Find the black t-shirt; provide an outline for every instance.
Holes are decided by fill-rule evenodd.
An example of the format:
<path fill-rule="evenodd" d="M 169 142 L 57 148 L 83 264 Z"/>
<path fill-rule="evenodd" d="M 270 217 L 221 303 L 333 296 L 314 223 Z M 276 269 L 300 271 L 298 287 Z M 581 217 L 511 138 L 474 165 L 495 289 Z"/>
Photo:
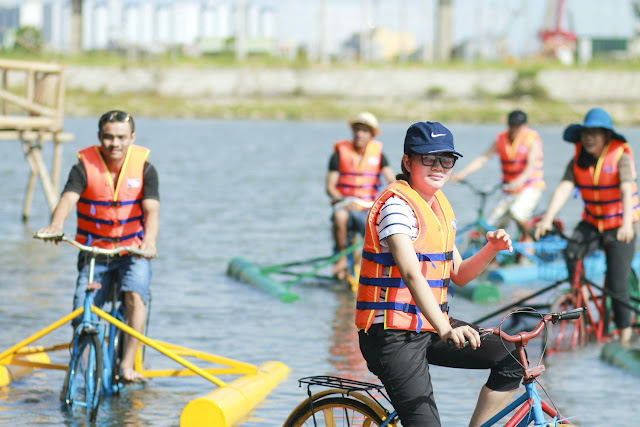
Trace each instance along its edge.
<path fill-rule="evenodd" d="M 154 166 L 150 162 L 145 162 L 143 172 L 143 178 L 142 199 L 152 199 L 159 200 L 159 184 L 157 172 Z M 79 162 L 72 167 L 67 181 L 63 190 L 63 193 L 69 191 L 82 194 L 86 187 L 87 183 L 87 177 L 85 168 L 83 162 Z"/>
<path fill-rule="evenodd" d="M 339 163 L 340 161 L 339 156 L 339 152 L 335 151 L 332 155 L 329 162 L 329 171 L 338 171 L 339 173 Z M 384 154 L 385 153 L 381 153 L 380 169 L 384 168 L 384 167 L 388 166 L 388 162 Z"/>

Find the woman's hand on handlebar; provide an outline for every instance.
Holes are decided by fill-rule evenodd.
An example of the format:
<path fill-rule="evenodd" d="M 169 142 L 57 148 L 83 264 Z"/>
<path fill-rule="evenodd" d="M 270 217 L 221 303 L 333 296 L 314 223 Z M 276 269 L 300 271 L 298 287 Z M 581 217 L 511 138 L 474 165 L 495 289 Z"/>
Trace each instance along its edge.
<path fill-rule="evenodd" d="M 451 329 L 450 331 L 440 336 L 445 343 L 449 343 L 450 340 L 457 348 L 462 349 L 466 341 L 468 341 L 470 345 L 474 350 L 480 346 L 480 334 L 474 329 L 468 325 L 463 325 Z"/>

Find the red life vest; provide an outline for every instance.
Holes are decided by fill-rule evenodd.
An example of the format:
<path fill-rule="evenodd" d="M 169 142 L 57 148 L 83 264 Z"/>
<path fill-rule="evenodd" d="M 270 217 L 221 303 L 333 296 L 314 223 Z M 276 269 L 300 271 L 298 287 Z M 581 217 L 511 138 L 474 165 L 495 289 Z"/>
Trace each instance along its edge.
<path fill-rule="evenodd" d="M 504 190 L 509 193 L 520 193 L 527 187 L 533 187 L 542 190 L 545 188 L 543 169 L 543 156 L 541 140 L 537 132 L 524 126 L 518 133 L 514 141 L 510 141 L 508 135 L 508 131 L 501 132 L 497 137 L 496 144 L 496 149 L 501 161 L 503 183 L 507 183 L 517 178 L 523 173 L 526 168 L 528 155 L 532 145 L 536 144 L 538 148 L 538 156 L 535 161 L 535 169 L 527 181 L 519 188 L 515 190 Z"/>
<path fill-rule="evenodd" d="M 336 142 L 333 149 L 339 153 L 339 176 L 337 187 L 338 191 L 345 197 L 352 196 L 368 201 L 374 201 L 378 193 L 380 183 L 379 176 L 381 168 L 382 142 L 373 140 L 368 143 L 362 157 L 354 150 L 352 141 L 347 140 Z"/>
<path fill-rule="evenodd" d="M 140 146 L 131 145 L 128 151 L 115 187 L 110 172 L 101 154 L 98 146 L 91 146 L 79 151 L 78 156 L 85 168 L 87 177 L 87 185 L 77 204 L 77 213 L 78 219 L 76 240 L 83 244 L 105 248 L 112 248 L 120 246 L 139 246 L 144 235 L 144 214 L 142 208 L 142 196 L 144 164 L 149 154 L 149 150 Z"/>
<path fill-rule="evenodd" d="M 391 253 L 382 253 L 376 227 L 379 211 L 391 196 L 398 196 L 407 202 L 416 216 L 418 224 L 418 235 L 413 243 L 424 276 L 444 314 L 448 318 L 447 290 L 450 284 L 450 272 L 452 264 L 455 235 L 455 216 L 447 198 L 440 190 L 435 193 L 432 206 L 428 205 L 423 198 L 404 181 L 398 181 L 389 185 L 375 202 L 368 215 L 362 256 L 360 276 L 357 297 L 355 322 L 357 327 L 366 331 L 373 323 L 377 310 L 384 310 L 384 327 L 401 330 L 434 331 L 433 327 L 419 310 L 396 265 Z M 383 267 L 389 267 L 389 277 L 382 277 Z M 381 290 L 386 287 L 385 301 L 380 301 Z"/>
<path fill-rule="evenodd" d="M 581 143 L 575 143 L 576 152 L 573 164 L 573 170 L 577 186 L 585 203 L 582 219 L 595 226 L 600 231 L 621 227 L 623 209 L 619 178 L 618 163 L 623 153 L 627 154 L 630 158 L 633 176 L 633 195 L 632 199 L 633 211 L 633 222 L 640 220 L 640 206 L 637 188 L 633 154 L 627 142 L 612 140 L 604 148 L 596 164 L 591 166 L 587 170 L 577 167 L 577 159 L 582 147 Z"/>

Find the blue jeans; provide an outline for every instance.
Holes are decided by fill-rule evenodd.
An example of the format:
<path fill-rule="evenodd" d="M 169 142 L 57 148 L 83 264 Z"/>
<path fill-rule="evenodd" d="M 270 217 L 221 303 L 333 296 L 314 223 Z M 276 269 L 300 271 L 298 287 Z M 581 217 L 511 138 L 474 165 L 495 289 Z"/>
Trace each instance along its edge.
<path fill-rule="evenodd" d="M 149 298 L 149 289 L 151 278 L 151 265 L 149 259 L 143 258 L 137 258 L 133 256 L 122 256 L 113 258 L 107 262 L 100 262 L 96 261 L 94 269 L 94 281 L 101 284 L 102 288 L 96 291 L 94 298 L 94 304 L 100 309 L 109 297 L 111 286 L 119 286 L 119 298 L 120 300 L 123 292 L 135 292 L 141 296 L 144 302 L 145 306 L 148 306 Z M 83 306 L 86 293 L 86 288 L 89 277 L 89 263 L 79 262 L 79 272 L 73 304 L 73 310 Z M 82 317 L 78 317 L 72 322 L 74 326 L 80 323 Z"/>

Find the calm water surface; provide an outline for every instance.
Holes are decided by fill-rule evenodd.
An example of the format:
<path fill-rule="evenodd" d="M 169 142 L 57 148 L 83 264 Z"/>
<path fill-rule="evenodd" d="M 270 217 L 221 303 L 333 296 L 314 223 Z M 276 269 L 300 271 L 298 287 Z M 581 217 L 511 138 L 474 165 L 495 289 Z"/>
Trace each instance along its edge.
<path fill-rule="evenodd" d="M 312 123 L 141 119 L 137 121 L 138 144 L 151 148 L 150 158 L 160 173 L 162 203 L 158 258 L 153 262 L 151 337 L 254 364 L 276 359 L 288 365 L 291 371 L 243 425 L 248 426 L 280 426 L 290 411 L 306 396 L 295 380 L 313 374 L 337 374 L 372 380 L 358 351 L 352 318 L 353 296 L 334 285 L 306 283 L 296 288 L 301 300 L 291 304 L 282 303 L 251 286 L 229 279 L 224 273 L 231 257 L 241 256 L 263 265 L 328 255 L 331 245 L 328 219 L 330 214 L 323 184 L 332 141 L 349 136 L 347 124 L 335 122 Z M 48 223 L 49 213 L 39 187 L 27 226 L 20 221 L 28 168 L 18 143 L 2 143 L 0 161 L 0 236 L 0 295 L 0 350 L 6 349 L 69 312 L 75 281 L 75 250 L 68 246 L 46 245 L 31 238 L 33 232 Z M 635 425 L 640 391 L 640 379 L 599 361 L 599 346 L 593 345 L 581 351 L 554 356 L 547 362 L 548 372 L 542 380 L 560 408 L 580 425 L 601 425 L 605 419 L 621 426 Z M 199 378 L 150 379 L 143 387 L 128 388 L 120 398 L 107 399 L 100 411 L 98 425 L 177 426 L 182 409 L 191 400 L 214 389 L 207 381 Z M 60 410 L 58 397 L 64 373 L 40 370 L 0 390 L 0 423 L 7 425 L 83 425 L 83 419 L 71 419 Z M 487 373 L 433 367 L 436 395 L 444 426 L 465 426 Z M 572 146 L 561 141 L 561 127 L 539 127 L 545 146 L 545 171 L 551 187 L 556 184 L 572 152 Z M 452 124 L 457 149 L 466 155 L 459 165 L 485 150 L 501 127 Z M 63 182 L 75 158 L 75 151 L 96 141 L 96 119 L 67 119 L 66 129 L 76 134 L 76 142 L 65 145 Z M 383 123 L 381 138 L 392 166 L 398 169 L 404 132 L 410 123 Z M 450 185 L 445 189 L 462 224 L 473 218 L 478 199 L 463 187 Z M 472 321 L 499 306 L 474 305 L 459 297 L 453 301 L 452 315 Z M 488 188 L 498 180 L 497 161 L 474 176 Z M 149 348 L 146 363 L 151 369 L 178 366 Z M 570 201 L 561 214 L 571 228 L 581 208 L 579 201 Z M 43 345 L 69 340 L 72 331 L 65 326 L 40 341 Z M 619 129 L 632 141 L 640 141 L 640 129 Z M 74 233 L 75 221 L 71 217 L 64 231 Z M 53 359 L 65 364 L 64 351 Z M 543 204 L 550 198 L 550 191 L 544 195 Z"/>

